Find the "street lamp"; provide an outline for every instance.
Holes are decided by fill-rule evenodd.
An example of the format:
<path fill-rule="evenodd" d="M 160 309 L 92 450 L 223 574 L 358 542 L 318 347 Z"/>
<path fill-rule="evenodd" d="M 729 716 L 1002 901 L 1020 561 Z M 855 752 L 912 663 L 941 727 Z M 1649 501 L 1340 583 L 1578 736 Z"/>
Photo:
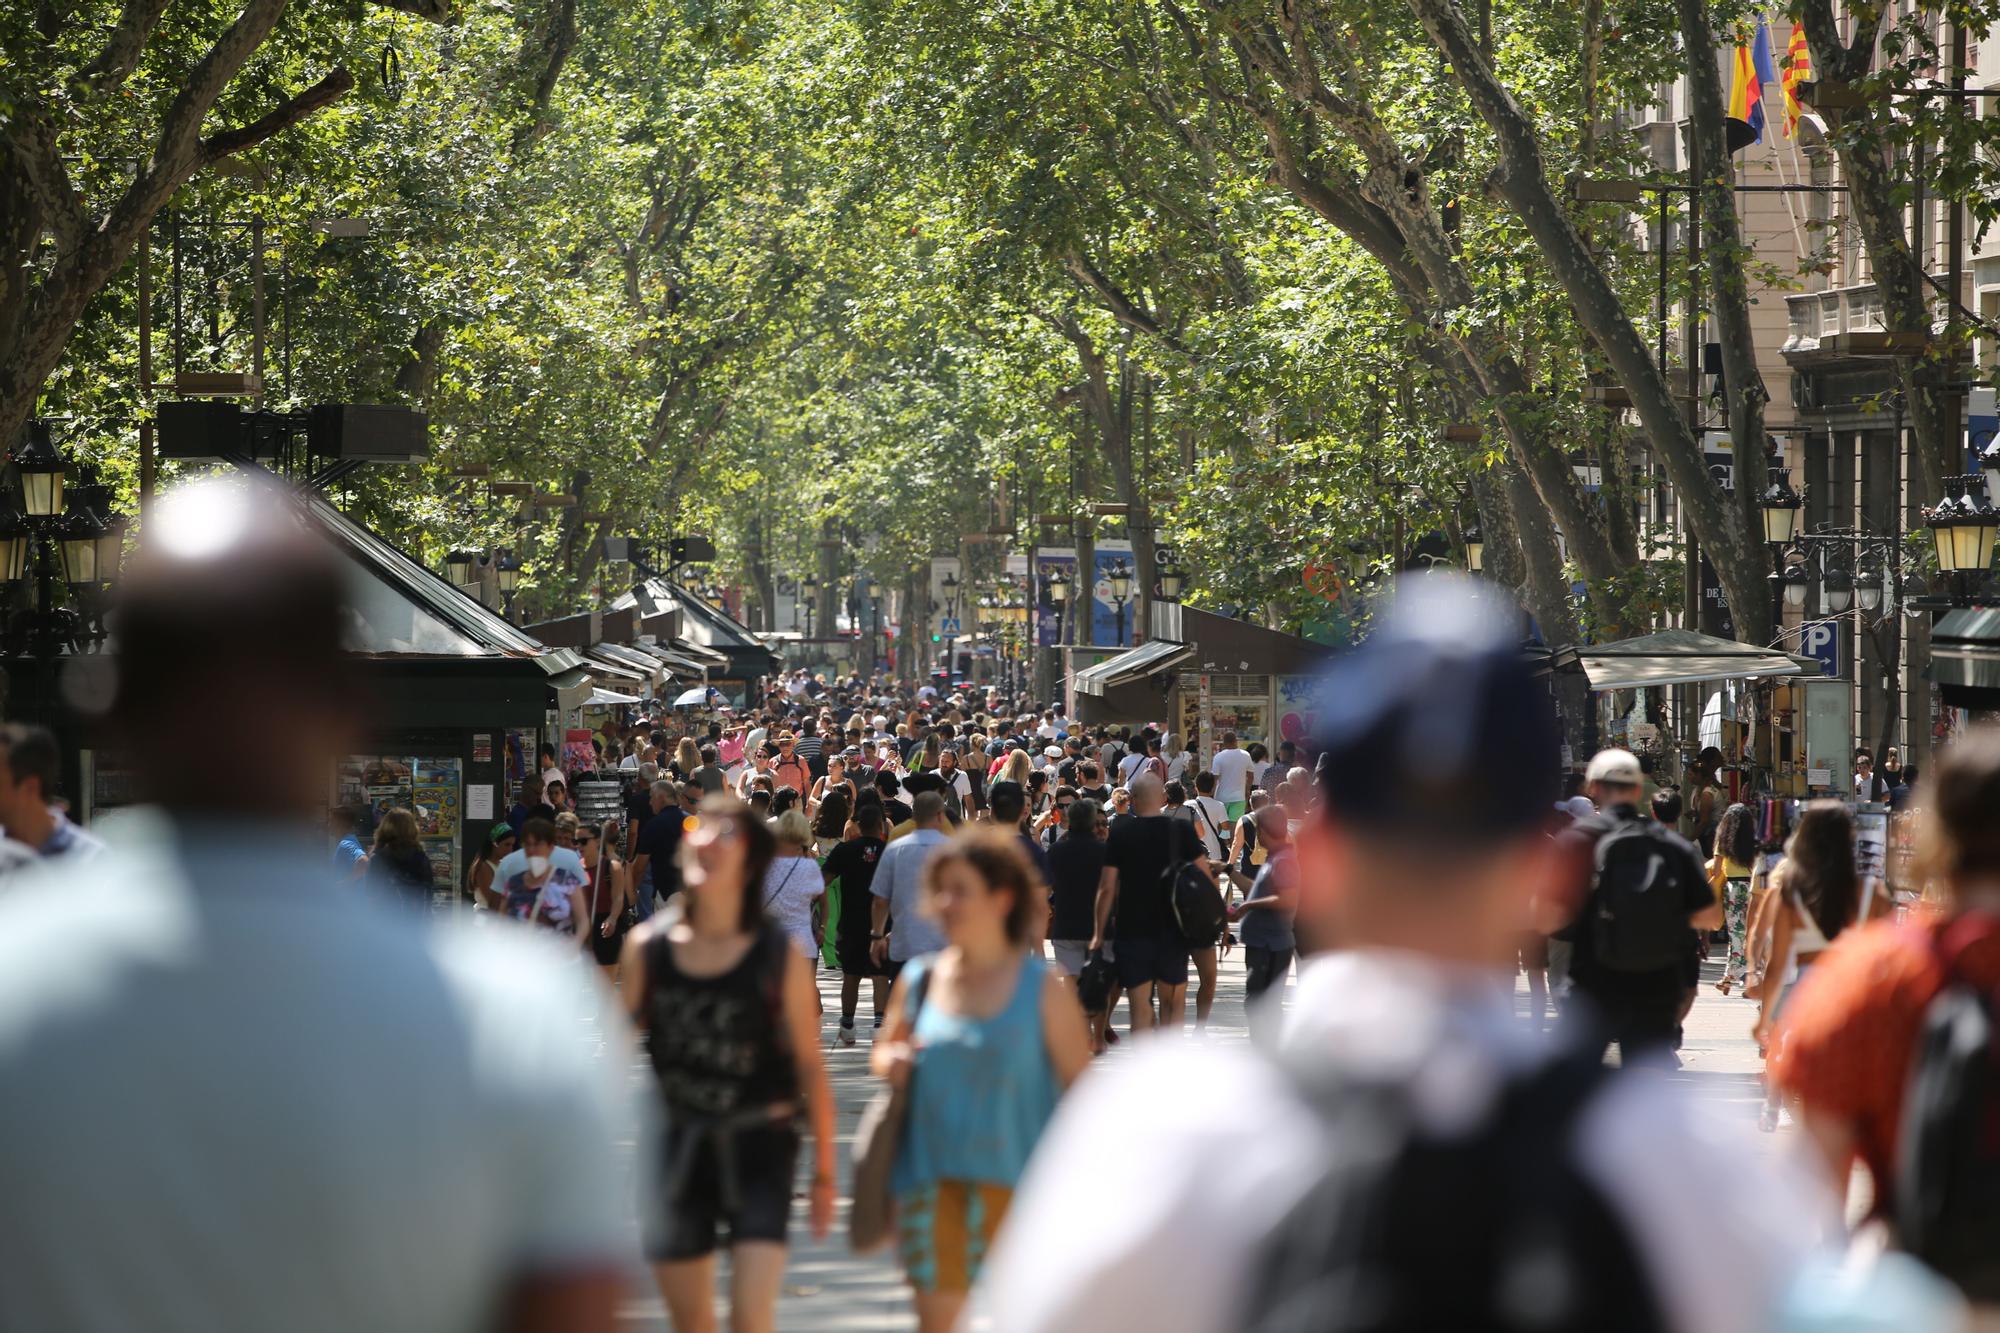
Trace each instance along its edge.
<path fill-rule="evenodd" d="M 37 707 L 44 722 L 52 718 L 54 699 L 53 661 L 65 646 L 74 652 L 105 639 L 101 595 L 117 571 L 123 531 L 110 509 L 111 493 L 88 472 L 65 496 L 65 462 L 54 446 L 49 422 L 38 419 L 30 422 L 10 458 L 20 479 L 20 509 L 0 508 L 0 578 L 9 584 L 35 580 L 28 607 L 16 614 L 7 626 L 10 652 L 34 655 L 40 668 Z M 66 585 L 70 606 L 58 606 L 57 577 Z"/>
<path fill-rule="evenodd" d="M 1063 617 L 1070 581 L 1058 568 L 1049 574 L 1044 581 L 1047 593 L 1056 615 L 1056 643 L 1060 646 L 1063 636 Z"/>
<path fill-rule="evenodd" d="M 1120 559 L 1108 572 L 1108 580 L 1115 609 L 1117 634 L 1116 641 L 1121 647 L 1125 642 L 1125 633 L 1123 617 L 1123 609 L 1130 596 L 1133 574 L 1124 561 Z"/>
<path fill-rule="evenodd" d="M 1985 573 L 1991 566 L 1996 534 L 2000 534 L 2000 518 L 1988 500 L 1978 474 L 1970 474 L 1946 479 L 1947 495 L 1925 518 L 1932 534 L 1940 571 L 1957 576 L 1962 585 L 1969 576 Z"/>
<path fill-rule="evenodd" d="M 1879 607 L 1883 598 L 1882 571 L 1865 565 L 1855 585 L 1856 600 L 1860 610 L 1865 614 L 1874 613 Z"/>
<path fill-rule="evenodd" d="M 1780 547 L 1790 544 L 1796 535 L 1803 502 L 1798 492 L 1791 487 L 1786 470 L 1775 466 L 1769 469 L 1770 482 L 1760 498 L 1767 543 Z"/>
<path fill-rule="evenodd" d="M 23 510 L 30 520 L 53 518 L 61 514 L 64 507 L 64 463 L 54 445 L 49 421 L 37 419 L 28 423 L 22 445 L 15 451 L 13 460 L 20 477 Z"/>
<path fill-rule="evenodd" d="M 801 584 L 805 597 L 805 615 L 806 623 L 805 636 L 809 641 L 813 636 L 813 620 L 820 583 L 815 574 L 808 574 Z"/>
<path fill-rule="evenodd" d="M 496 554 L 494 565 L 497 589 L 505 596 L 511 597 L 518 584 L 520 569 L 518 560 L 509 550 L 503 549 Z"/>
<path fill-rule="evenodd" d="M 1774 597 L 1781 600 L 1784 606 L 1795 609 L 1802 608 L 1806 601 L 1810 579 L 1802 562 L 1784 564 L 1782 554 L 1780 560 L 1781 567 L 1768 577 L 1774 589 Z"/>
<path fill-rule="evenodd" d="M 444 559 L 445 572 L 452 585 L 461 588 L 469 586 L 473 581 L 473 571 L 478 561 L 477 554 L 468 550 L 456 549 L 448 553 Z"/>
<path fill-rule="evenodd" d="M 1484 546 L 1483 533 L 1479 527 L 1473 526 L 1466 531 L 1464 539 L 1467 567 L 1471 573 L 1478 574 L 1483 571 L 1483 560 Z"/>
<path fill-rule="evenodd" d="M 1178 602 L 1185 586 L 1186 572 L 1176 564 L 1170 564 L 1160 572 L 1159 581 L 1163 598 L 1170 602 Z"/>
<path fill-rule="evenodd" d="M 1836 566 L 1825 570 L 1822 581 L 1822 613 L 1836 615 L 1844 613 L 1852 602 L 1853 594 L 1853 580 L 1845 569 Z"/>

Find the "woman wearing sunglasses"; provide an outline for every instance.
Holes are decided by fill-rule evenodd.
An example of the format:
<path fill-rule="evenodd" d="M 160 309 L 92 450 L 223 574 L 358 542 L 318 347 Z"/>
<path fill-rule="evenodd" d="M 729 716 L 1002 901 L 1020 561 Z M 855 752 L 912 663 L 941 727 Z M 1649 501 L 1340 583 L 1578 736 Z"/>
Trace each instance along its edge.
<path fill-rule="evenodd" d="M 808 1214 L 815 1237 L 827 1234 L 834 1206 L 834 1110 L 819 1046 L 819 1003 L 810 963 L 762 910 L 759 892 L 777 849 L 766 822 L 738 800 L 713 796 L 703 802 L 680 842 L 681 908 L 657 915 L 628 933 L 622 957 L 625 1002 L 635 1023 L 644 1031 L 666 1114 L 656 1187 L 646 1205 L 646 1250 L 675 1330 L 714 1330 L 715 1253 L 722 1231 L 730 1248 L 732 1329 L 771 1329 L 784 1266 L 802 1116 L 809 1117 L 814 1150 Z"/>
<path fill-rule="evenodd" d="M 600 829 L 585 825 L 579 829 L 577 849 L 584 866 L 587 880 L 586 894 L 591 908 L 589 947 L 607 982 L 617 983 L 623 937 L 630 924 L 629 910 L 634 902 L 624 862 L 616 855 L 619 841 L 617 820 L 607 820 Z"/>

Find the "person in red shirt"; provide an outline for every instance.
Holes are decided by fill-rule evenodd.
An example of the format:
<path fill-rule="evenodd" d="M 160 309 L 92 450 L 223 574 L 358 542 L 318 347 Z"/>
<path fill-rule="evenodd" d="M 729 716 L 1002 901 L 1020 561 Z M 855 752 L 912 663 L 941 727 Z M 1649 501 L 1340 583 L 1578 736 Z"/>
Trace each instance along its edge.
<path fill-rule="evenodd" d="M 1874 1181 L 1875 1212 L 1883 1213 L 1892 1199 L 1903 1099 L 1925 1011 L 1943 988 L 1950 969 L 1981 988 L 2000 987 L 2000 820 L 2000 729 L 1986 727 L 1946 750 L 1920 799 L 1915 866 L 1941 893 L 1942 910 L 1905 923 L 1882 920 L 1842 933 L 1788 997 L 1775 1023 L 1767 1068 L 1775 1085 L 1795 1101 L 1801 1123 L 1826 1164 L 1836 1191 L 1846 1186 L 1852 1161 L 1859 1159 Z"/>

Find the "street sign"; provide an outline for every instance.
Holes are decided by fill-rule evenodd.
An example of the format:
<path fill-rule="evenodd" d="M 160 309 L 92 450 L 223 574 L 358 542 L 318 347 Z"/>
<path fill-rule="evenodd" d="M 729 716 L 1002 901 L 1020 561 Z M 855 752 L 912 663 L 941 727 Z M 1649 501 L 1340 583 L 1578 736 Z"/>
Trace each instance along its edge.
<path fill-rule="evenodd" d="M 940 632 L 944 634 L 955 635 L 960 632 L 960 622 L 958 618 L 952 617 L 948 617 L 941 619 Z"/>
<path fill-rule="evenodd" d="M 1837 679 L 1841 674 L 1839 620 L 1804 621 L 1800 630 L 1800 655 L 1814 657 L 1820 661 L 1823 676 Z"/>

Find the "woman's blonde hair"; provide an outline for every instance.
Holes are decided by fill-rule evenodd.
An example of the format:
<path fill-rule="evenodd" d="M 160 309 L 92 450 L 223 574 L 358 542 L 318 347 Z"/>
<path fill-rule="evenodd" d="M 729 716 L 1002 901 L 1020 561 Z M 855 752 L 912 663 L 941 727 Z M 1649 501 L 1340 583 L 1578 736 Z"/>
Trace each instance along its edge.
<path fill-rule="evenodd" d="M 701 757 L 699 748 L 692 737 L 683 736 L 676 747 L 675 762 L 681 769 L 684 778 L 701 766 Z"/>
<path fill-rule="evenodd" d="M 1033 768 L 1033 762 L 1026 750 L 1016 750 L 1006 759 L 999 779 L 1019 783 L 1025 788 Z"/>
<path fill-rule="evenodd" d="M 810 824 L 803 811 L 793 807 L 770 821 L 771 832 L 778 841 L 800 848 L 810 847 L 813 837 Z"/>

